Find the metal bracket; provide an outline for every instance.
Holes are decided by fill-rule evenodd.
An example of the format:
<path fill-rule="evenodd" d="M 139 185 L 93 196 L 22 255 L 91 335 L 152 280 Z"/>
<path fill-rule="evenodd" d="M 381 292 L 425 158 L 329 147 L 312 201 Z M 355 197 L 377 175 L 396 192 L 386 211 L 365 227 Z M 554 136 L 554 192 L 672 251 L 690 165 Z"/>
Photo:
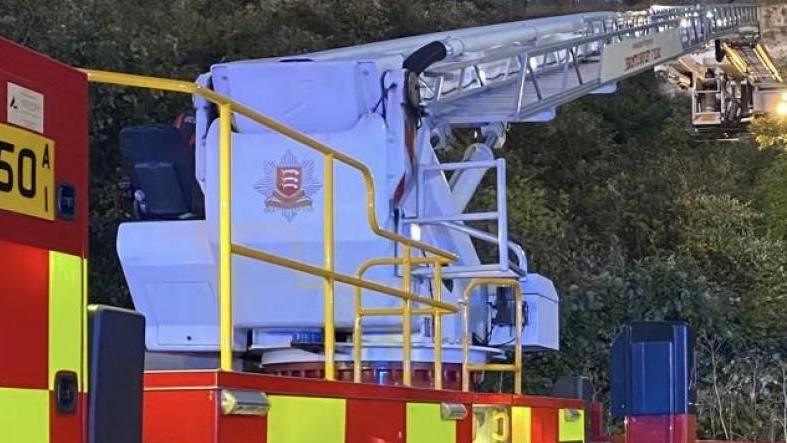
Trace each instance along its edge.
<path fill-rule="evenodd" d="M 270 406 L 267 396 L 263 393 L 258 391 L 254 391 L 227 389 L 221 389 L 220 394 L 221 410 L 223 415 L 267 416 Z"/>

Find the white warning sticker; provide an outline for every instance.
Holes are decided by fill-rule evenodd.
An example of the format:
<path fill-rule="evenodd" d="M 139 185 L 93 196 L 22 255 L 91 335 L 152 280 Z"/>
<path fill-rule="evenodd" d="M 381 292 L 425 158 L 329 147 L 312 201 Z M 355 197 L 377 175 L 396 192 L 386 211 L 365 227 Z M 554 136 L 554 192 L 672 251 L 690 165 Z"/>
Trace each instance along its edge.
<path fill-rule="evenodd" d="M 7 85 L 7 119 L 9 123 L 19 126 L 41 133 L 44 131 L 44 96 L 40 93 L 10 82 Z"/>
<path fill-rule="evenodd" d="M 611 44 L 604 48 L 602 59 L 601 76 L 602 83 L 620 79 L 627 75 L 637 73 L 679 56 L 685 52 L 680 28 L 655 34 L 644 36 Z"/>

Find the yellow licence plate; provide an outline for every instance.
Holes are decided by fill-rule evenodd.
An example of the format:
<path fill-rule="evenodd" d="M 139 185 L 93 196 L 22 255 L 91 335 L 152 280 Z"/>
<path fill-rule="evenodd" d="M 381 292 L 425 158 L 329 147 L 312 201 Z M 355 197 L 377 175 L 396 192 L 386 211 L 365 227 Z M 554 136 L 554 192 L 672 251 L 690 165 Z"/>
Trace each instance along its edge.
<path fill-rule="evenodd" d="M 55 158 L 55 146 L 53 141 L 35 133 L 5 124 L 0 124 L 0 210 L 4 210 L 49 220 L 55 220 L 54 172 Z"/>

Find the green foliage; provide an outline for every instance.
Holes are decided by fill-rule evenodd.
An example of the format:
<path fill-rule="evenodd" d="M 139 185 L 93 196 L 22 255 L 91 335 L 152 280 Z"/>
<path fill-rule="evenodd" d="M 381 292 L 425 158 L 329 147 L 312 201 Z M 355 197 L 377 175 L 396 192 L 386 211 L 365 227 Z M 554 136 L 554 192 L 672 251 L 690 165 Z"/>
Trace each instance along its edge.
<path fill-rule="evenodd" d="M 504 154 L 509 165 L 510 229 L 525 243 L 534 269 L 554 279 L 561 295 L 562 348 L 559 354 L 530 356 L 525 377 L 530 392 L 546 392 L 557 373 L 589 374 L 601 389 L 598 398 L 606 398 L 608 345 L 623 322 L 633 320 L 685 320 L 694 326 L 704 341 L 700 352 L 699 397 L 714 400 L 714 390 L 740 386 L 757 390 L 767 383 L 771 391 L 782 386 L 770 369 L 767 382 L 752 374 L 747 365 L 767 366 L 763 343 L 778 343 L 784 336 L 785 261 L 787 257 L 782 241 L 767 228 L 778 221 L 762 202 L 763 177 L 781 182 L 779 152 L 761 149 L 754 138 L 745 137 L 736 142 L 704 142 L 692 137 L 686 97 L 664 97 L 649 74 L 623 84 L 619 93 L 609 97 L 591 97 L 563 107 L 556 120 L 546 125 L 514 127 Z M 764 424 L 780 413 L 775 394 L 753 400 L 740 392 L 726 390 L 720 401 L 700 403 L 701 429 L 706 437 L 771 438 L 780 427 Z M 710 365 L 707 345 L 710 339 L 719 349 Z M 762 401 L 756 410 L 750 407 L 751 401 Z"/>
<path fill-rule="evenodd" d="M 781 239 L 787 238 L 787 223 L 783 222 L 787 219 L 787 155 L 781 153 L 775 159 L 771 165 L 764 172 L 758 184 L 759 197 L 761 201 L 767 223 L 771 236 Z"/>
<path fill-rule="evenodd" d="M 701 335 L 698 339 L 698 372 L 708 375 L 699 380 L 697 401 L 700 406 L 699 425 L 709 435 L 728 440 L 743 440 L 758 438 L 763 441 L 784 441 L 787 437 L 787 421 L 785 417 L 785 400 L 787 396 L 787 363 L 783 356 L 783 345 L 770 343 L 760 343 L 755 347 L 732 347 L 727 343 L 711 335 Z"/>
<path fill-rule="evenodd" d="M 782 242 L 787 234 L 787 161 L 783 128 L 765 119 L 754 124 L 755 137 L 729 143 L 700 143 L 690 135 L 688 98 L 665 96 L 650 73 L 624 82 L 616 95 L 589 97 L 562 107 L 553 123 L 512 127 L 503 155 L 508 163 L 510 230 L 527 249 L 532 270 L 553 278 L 561 294 L 562 352 L 529 356 L 525 376 L 528 392 L 546 393 L 556 375 L 588 374 L 598 383 L 600 400 L 606 398 L 608 346 L 623 321 L 646 319 L 686 320 L 696 327 L 700 338 L 699 385 L 701 432 L 708 438 L 768 439 L 779 437 L 785 394 L 784 350 L 787 253 Z M 506 20 L 525 12 L 554 13 L 543 1 L 526 11 L 489 0 L 175 0 L 169 1 L 61 0 L 56 2 L 5 0 L 0 15 L 0 34 L 77 66 L 191 79 L 215 62 L 298 53 L 450 28 Z M 189 105 L 188 100 L 121 89 L 93 88 L 91 132 L 91 300 L 126 305 L 130 303 L 114 249 L 117 224 L 131 215 L 115 184 L 121 174 L 116 135 L 125 124 L 168 120 Z M 482 200 L 494 198 L 490 188 L 482 193 Z M 556 9 L 570 2 L 554 3 Z"/>
<path fill-rule="evenodd" d="M 771 117 L 761 118 L 754 121 L 751 129 L 757 142 L 763 149 L 774 148 L 784 149 L 787 145 L 787 117 L 781 116 L 773 116 Z"/>

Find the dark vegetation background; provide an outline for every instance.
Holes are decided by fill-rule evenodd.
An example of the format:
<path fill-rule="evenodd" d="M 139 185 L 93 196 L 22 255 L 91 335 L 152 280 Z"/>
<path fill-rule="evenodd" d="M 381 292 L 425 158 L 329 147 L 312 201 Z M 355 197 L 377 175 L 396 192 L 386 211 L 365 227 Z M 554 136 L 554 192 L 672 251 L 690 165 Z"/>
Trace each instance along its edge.
<path fill-rule="evenodd" d="M 787 291 L 787 161 L 783 128 L 773 121 L 758 125 L 758 137 L 723 143 L 701 143 L 690 137 L 688 97 L 663 95 L 653 75 L 649 73 L 624 83 L 616 95 L 590 97 L 563 107 L 554 123 L 539 125 L 522 125 L 512 128 L 507 147 L 500 154 L 508 160 L 510 229 L 525 246 L 534 270 L 555 280 L 562 298 L 562 352 L 530 357 L 526 367 L 527 392 L 544 393 L 558 374 L 588 374 L 594 379 L 601 399 L 606 399 L 608 346 L 620 325 L 627 320 L 652 319 L 686 320 L 698 329 L 699 409 L 701 433 L 708 438 L 787 439 L 787 323 L 785 319 Z M 297 53 L 437 30 L 600 6 L 599 2 L 543 1 L 523 6 L 523 2 L 427 0 L 126 0 L 0 0 L 0 34 L 73 65 L 189 79 L 220 61 Z M 96 87 L 92 91 L 91 154 L 91 301 L 124 305 L 130 303 L 114 250 L 117 224 L 131 215 L 116 185 L 120 174 L 117 133 L 124 124 L 170 120 L 190 104 L 170 96 Z"/>

